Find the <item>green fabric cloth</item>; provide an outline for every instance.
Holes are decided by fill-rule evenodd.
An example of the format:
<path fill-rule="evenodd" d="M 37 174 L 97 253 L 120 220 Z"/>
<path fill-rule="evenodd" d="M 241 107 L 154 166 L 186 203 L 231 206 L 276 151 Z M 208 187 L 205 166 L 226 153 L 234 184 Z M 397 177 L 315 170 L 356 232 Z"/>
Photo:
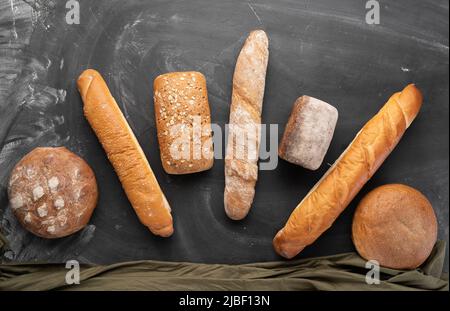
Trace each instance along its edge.
<path fill-rule="evenodd" d="M 0 290 L 191 290 L 256 290 L 260 291 L 285 290 L 449 290 L 448 281 L 441 278 L 445 255 L 445 242 L 440 241 L 436 245 L 429 259 L 420 269 L 405 271 L 381 268 L 380 275 L 381 283 L 377 285 L 368 285 L 365 281 L 365 276 L 368 271 L 365 267 L 365 261 L 355 253 L 351 253 L 310 259 L 277 262 L 235 265 L 183 263 L 148 261 L 129 262 L 103 266 L 81 265 L 80 285 L 66 285 L 65 276 L 68 271 L 63 264 L 0 264 Z"/>
<path fill-rule="evenodd" d="M 4 247 L 5 249 L 7 245 L 7 241 L 6 240 L 1 233 L 1 230 L 0 232 L 0 251 L 4 249 Z M 0 253 L 1 255 L 1 251 Z"/>

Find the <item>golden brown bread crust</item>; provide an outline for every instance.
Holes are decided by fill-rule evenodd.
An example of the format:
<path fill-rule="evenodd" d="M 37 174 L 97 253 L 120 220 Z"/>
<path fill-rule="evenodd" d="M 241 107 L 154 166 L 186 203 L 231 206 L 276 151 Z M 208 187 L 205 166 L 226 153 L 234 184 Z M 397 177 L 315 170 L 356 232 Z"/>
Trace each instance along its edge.
<path fill-rule="evenodd" d="M 95 70 L 88 69 L 82 73 L 78 80 L 78 87 L 84 103 L 84 113 L 102 145 L 120 180 L 128 198 L 142 223 L 149 228 L 152 233 L 165 237 L 170 236 L 173 232 L 172 218 L 169 205 L 137 140 L 101 75 Z"/>
<path fill-rule="evenodd" d="M 12 170 L 8 188 L 8 194 L 12 211 L 24 228 L 38 236 L 45 238 L 60 238 L 74 233 L 84 228 L 89 221 L 94 209 L 97 204 L 98 194 L 97 183 L 93 171 L 83 159 L 63 147 L 53 148 L 48 147 L 44 148 L 36 148 L 20 160 Z"/>
<path fill-rule="evenodd" d="M 213 149 L 210 110 L 208 100 L 206 80 L 203 74 L 196 72 L 174 72 L 158 76 L 154 82 L 154 101 L 156 122 L 161 159 L 164 170 L 169 174 L 189 174 L 209 170 L 213 165 L 214 158 Z"/>
<path fill-rule="evenodd" d="M 397 184 L 392 184 L 379 187 L 373 190 L 362 199 L 355 212 L 352 227 L 352 239 L 359 254 L 367 260 L 377 260 L 381 266 L 396 269 L 414 269 L 420 266 L 429 256 L 436 242 L 437 236 L 437 221 L 432 206 L 425 196 L 415 189 L 405 185 Z"/>
<path fill-rule="evenodd" d="M 275 250 L 281 255 L 287 258 L 292 258 L 306 247 L 314 242 L 322 233 L 328 229 L 379 167 L 398 143 L 405 131 L 417 115 L 422 103 L 422 96 L 419 90 L 412 84 L 406 87 L 402 92 L 395 93 L 376 115 L 364 126 L 353 141 L 334 164 L 294 210 L 284 227 L 276 235 L 273 242 Z"/>
<path fill-rule="evenodd" d="M 268 46 L 268 38 L 265 32 L 261 30 L 257 30 L 250 33 L 238 57 L 233 79 L 233 85 L 232 100 L 230 112 L 229 131 L 225 162 L 225 183 L 224 202 L 226 214 L 232 219 L 237 220 L 243 219 L 248 213 L 254 198 L 258 169 L 257 163 L 259 154 L 261 113 L 264 94 L 266 73 L 269 55 Z M 240 156 L 235 137 L 240 137 L 243 132 L 251 136 L 243 143 L 245 151 Z M 254 131 L 248 130 L 247 126 L 253 127 Z"/>

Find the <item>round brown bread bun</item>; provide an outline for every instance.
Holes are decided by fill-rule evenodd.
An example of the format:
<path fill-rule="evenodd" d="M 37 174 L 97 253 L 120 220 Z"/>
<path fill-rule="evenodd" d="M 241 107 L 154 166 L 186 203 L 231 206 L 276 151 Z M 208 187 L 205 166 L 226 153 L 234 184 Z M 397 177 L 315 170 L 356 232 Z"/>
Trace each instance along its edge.
<path fill-rule="evenodd" d="M 381 266 L 397 269 L 414 269 L 420 266 L 429 256 L 437 239 L 437 221 L 432 206 L 425 196 L 411 187 L 399 184 L 390 184 L 376 188 L 365 196 L 358 205 L 354 216 L 352 228 L 352 236 L 354 244 L 359 254 L 367 260 L 377 260 Z"/>
<path fill-rule="evenodd" d="M 37 148 L 25 156 L 14 168 L 11 174 L 8 190 L 10 205 L 19 222 L 29 231 L 40 237 L 49 238 L 60 238 L 71 234 L 83 228 L 88 222 L 97 203 L 98 195 L 97 185 L 94 173 L 85 161 L 64 147 L 57 148 Z"/>

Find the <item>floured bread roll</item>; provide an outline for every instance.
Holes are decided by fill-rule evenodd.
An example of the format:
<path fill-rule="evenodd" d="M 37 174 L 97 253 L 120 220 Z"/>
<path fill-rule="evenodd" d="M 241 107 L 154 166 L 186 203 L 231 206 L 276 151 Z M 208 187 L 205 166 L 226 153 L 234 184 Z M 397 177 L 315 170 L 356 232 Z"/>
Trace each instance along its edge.
<path fill-rule="evenodd" d="M 308 96 L 302 96 L 296 100 L 284 133 L 279 149 L 279 156 L 284 160 L 311 170 L 315 170 L 319 169 L 328 150 L 333 136 L 338 118 L 338 112 L 336 108 L 321 100 Z"/>
<path fill-rule="evenodd" d="M 88 222 L 97 203 L 98 195 L 97 183 L 93 171 L 85 161 L 64 147 L 57 148 L 37 148 L 28 154 L 16 165 L 11 174 L 8 190 L 10 205 L 19 222 L 29 231 L 40 237 L 49 238 L 60 238 L 71 234 L 83 228 Z"/>

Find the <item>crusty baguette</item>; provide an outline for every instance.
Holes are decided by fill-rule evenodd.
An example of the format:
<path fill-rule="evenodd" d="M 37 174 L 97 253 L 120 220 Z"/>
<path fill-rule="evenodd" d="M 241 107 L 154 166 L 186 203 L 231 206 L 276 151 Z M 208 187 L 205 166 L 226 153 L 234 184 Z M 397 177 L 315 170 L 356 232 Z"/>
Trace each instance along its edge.
<path fill-rule="evenodd" d="M 264 94 L 266 74 L 269 54 L 268 47 L 268 38 L 265 32 L 261 30 L 257 30 L 250 33 L 238 57 L 233 79 L 232 102 L 230 112 L 229 131 L 225 162 L 225 181 L 224 204 L 226 213 L 231 219 L 238 220 L 243 219 L 248 213 L 254 198 L 255 188 L 258 172 L 258 161 L 260 138 L 261 113 Z M 240 146 L 244 152 L 240 152 L 237 143 L 241 138 L 245 139 Z M 244 133 L 249 136 L 242 137 Z"/>
<path fill-rule="evenodd" d="M 364 185 L 373 175 L 398 143 L 405 131 L 410 125 L 418 113 L 422 103 L 422 96 L 419 90 L 413 85 L 409 85 L 401 92 L 394 94 L 384 106 L 362 129 L 341 156 L 294 210 L 283 229 L 278 232 L 273 241 L 274 248 L 279 254 L 287 258 L 293 258 L 307 246 L 311 244 L 325 231 L 329 228 L 340 214 L 348 205 Z"/>
<path fill-rule="evenodd" d="M 103 78 L 97 71 L 89 69 L 82 73 L 78 80 L 78 88 L 84 103 L 84 113 L 94 131 L 102 145 L 120 180 L 128 198 L 142 223 L 146 226 L 156 235 L 167 237 L 173 234 L 173 225 L 169 205 L 139 144 L 133 132 L 108 88 Z"/>

